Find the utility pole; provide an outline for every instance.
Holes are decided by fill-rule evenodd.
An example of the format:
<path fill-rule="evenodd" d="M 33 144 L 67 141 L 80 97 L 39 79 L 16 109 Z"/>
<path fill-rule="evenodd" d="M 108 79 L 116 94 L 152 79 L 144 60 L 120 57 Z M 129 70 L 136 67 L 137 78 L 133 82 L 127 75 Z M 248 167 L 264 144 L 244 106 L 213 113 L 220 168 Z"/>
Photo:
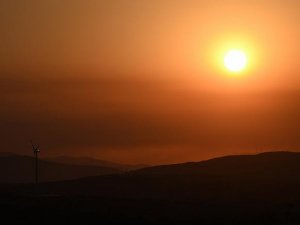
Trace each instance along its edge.
<path fill-rule="evenodd" d="M 32 141 L 31 142 L 31 143 L 33 150 L 35 158 L 35 183 L 38 184 L 38 155 L 40 151 L 38 143 L 37 145 L 34 145 Z"/>

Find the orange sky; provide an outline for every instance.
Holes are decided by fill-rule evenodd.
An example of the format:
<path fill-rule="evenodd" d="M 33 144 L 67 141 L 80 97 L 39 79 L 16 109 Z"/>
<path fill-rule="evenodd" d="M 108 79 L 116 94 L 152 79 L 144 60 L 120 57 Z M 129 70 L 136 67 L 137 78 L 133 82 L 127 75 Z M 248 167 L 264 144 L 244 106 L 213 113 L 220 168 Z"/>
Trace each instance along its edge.
<path fill-rule="evenodd" d="M 28 141 L 32 138 L 41 143 L 44 156 L 62 154 L 92 156 L 127 163 L 162 163 L 194 161 L 225 154 L 258 152 L 268 150 L 299 150 L 299 137 L 300 87 L 299 83 L 300 33 L 300 2 L 296 0 L 266 0 L 262 1 L 224 0 L 202 1 L 184 0 L 97 0 L 47 0 L 41 1 L 35 0 L 19 1 L 5 0 L 0 2 L 0 78 L 1 122 L 0 133 L 3 139 L 0 144 L 1 150 L 30 153 Z M 237 47 L 244 48 L 249 57 L 248 68 L 239 76 L 231 76 L 224 70 L 221 59 L 224 50 Z"/>

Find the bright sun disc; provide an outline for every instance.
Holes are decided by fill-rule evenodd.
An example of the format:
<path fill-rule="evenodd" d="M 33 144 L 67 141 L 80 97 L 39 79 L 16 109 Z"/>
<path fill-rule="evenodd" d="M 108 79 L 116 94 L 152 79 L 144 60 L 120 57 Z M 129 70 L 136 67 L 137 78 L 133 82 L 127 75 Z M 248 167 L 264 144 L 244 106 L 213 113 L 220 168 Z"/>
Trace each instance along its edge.
<path fill-rule="evenodd" d="M 227 52 L 224 58 L 224 64 L 227 69 L 232 72 L 239 72 L 243 70 L 246 66 L 247 62 L 247 58 L 244 52 L 243 52 L 239 50 L 231 50 Z"/>

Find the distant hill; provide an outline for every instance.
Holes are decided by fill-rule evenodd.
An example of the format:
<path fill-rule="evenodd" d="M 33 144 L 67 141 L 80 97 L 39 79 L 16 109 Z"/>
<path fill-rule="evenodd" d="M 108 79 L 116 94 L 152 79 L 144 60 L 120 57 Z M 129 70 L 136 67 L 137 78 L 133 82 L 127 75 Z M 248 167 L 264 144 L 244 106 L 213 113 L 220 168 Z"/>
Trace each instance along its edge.
<path fill-rule="evenodd" d="M 300 176 L 300 153 L 296 152 L 280 151 L 276 152 L 267 152 L 254 155 L 234 155 L 221 157 L 199 162 L 191 162 L 179 164 L 157 166 L 145 168 L 131 172 L 136 175 L 159 176 L 175 176 L 182 175 L 205 176 L 216 176 L 231 177 L 246 176 L 255 178 L 264 177 L 268 178 L 273 177 L 279 178 L 280 177 L 289 177 Z"/>
<path fill-rule="evenodd" d="M 31 215 L 30 222 L 35 221 L 36 215 L 47 219 L 48 224 L 52 224 L 56 221 L 67 221 L 71 218 L 73 220 L 72 224 L 93 223 L 95 219 L 101 224 L 146 224 L 150 225 L 183 224 L 205 224 L 209 225 L 222 224 L 246 225 L 250 224 L 263 225 L 279 225 L 283 224 L 290 225 L 300 224 L 300 153 L 290 152 L 269 152 L 256 155 L 242 155 L 221 157 L 205 161 L 152 167 L 124 173 L 81 178 L 74 180 L 46 183 L 42 183 L 37 186 L 30 184 L 0 184 L 0 191 L 2 210 L 10 212 L 9 219 L 19 216 L 21 221 Z M 32 211 L 40 213 L 32 215 Z M 51 210 L 51 218 L 47 215 Z"/>
<path fill-rule="evenodd" d="M 43 182 L 74 179 L 89 176 L 95 176 L 100 175 L 120 173 L 121 172 L 119 169 L 101 166 L 85 166 L 64 164 L 60 163 L 50 162 L 43 160 L 39 160 L 39 181 Z M 33 157 L 28 156 L 24 156 L 8 153 L 0 153 L 0 182 L 4 183 L 6 182 L 21 183 L 25 182 L 25 183 L 34 181 L 35 161 Z"/>
<path fill-rule="evenodd" d="M 96 166 L 105 167 L 114 168 L 125 171 L 140 169 L 146 167 L 148 167 L 148 165 L 144 164 L 138 164 L 134 165 L 122 164 L 112 162 L 98 159 L 87 157 L 79 157 L 63 156 L 60 156 L 56 157 L 52 157 L 44 158 L 44 160 L 52 162 L 75 165 L 90 166 Z"/>
<path fill-rule="evenodd" d="M 180 198 L 197 199 L 213 199 L 222 197 L 222 199 L 230 198 L 239 196 L 256 198 L 261 197 L 273 199 L 277 199 L 281 196 L 287 197 L 292 195 L 300 198 L 300 153 L 288 152 L 274 152 L 255 155 L 228 156 L 205 161 L 152 167 L 115 175 L 89 177 L 75 180 L 50 184 L 44 184 L 40 191 L 49 191 L 61 194 L 76 194 L 89 193 L 90 195 L 107 196 L 125 198 L 161 198 L 176 199 Z M 244 198 L 238 198 L 235 200 L 240 200 Z M 277 198 L 273 198 L 275 194 Z"/>

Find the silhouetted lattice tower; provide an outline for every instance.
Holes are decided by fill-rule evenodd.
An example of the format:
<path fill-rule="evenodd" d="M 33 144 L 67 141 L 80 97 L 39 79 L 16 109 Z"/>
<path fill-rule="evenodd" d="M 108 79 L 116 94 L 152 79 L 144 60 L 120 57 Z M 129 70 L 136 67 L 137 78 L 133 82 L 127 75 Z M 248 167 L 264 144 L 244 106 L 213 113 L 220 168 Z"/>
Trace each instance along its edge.
<path fill-rule="evenodd" d="M 35 182 L 37 185 L 38 181 L 38 155 L 40 151 L 38 143 L 37 145 L 34 145 L 32 141 L 31 142 L 31 143 L 33 150 L 35 158 Z"/>

